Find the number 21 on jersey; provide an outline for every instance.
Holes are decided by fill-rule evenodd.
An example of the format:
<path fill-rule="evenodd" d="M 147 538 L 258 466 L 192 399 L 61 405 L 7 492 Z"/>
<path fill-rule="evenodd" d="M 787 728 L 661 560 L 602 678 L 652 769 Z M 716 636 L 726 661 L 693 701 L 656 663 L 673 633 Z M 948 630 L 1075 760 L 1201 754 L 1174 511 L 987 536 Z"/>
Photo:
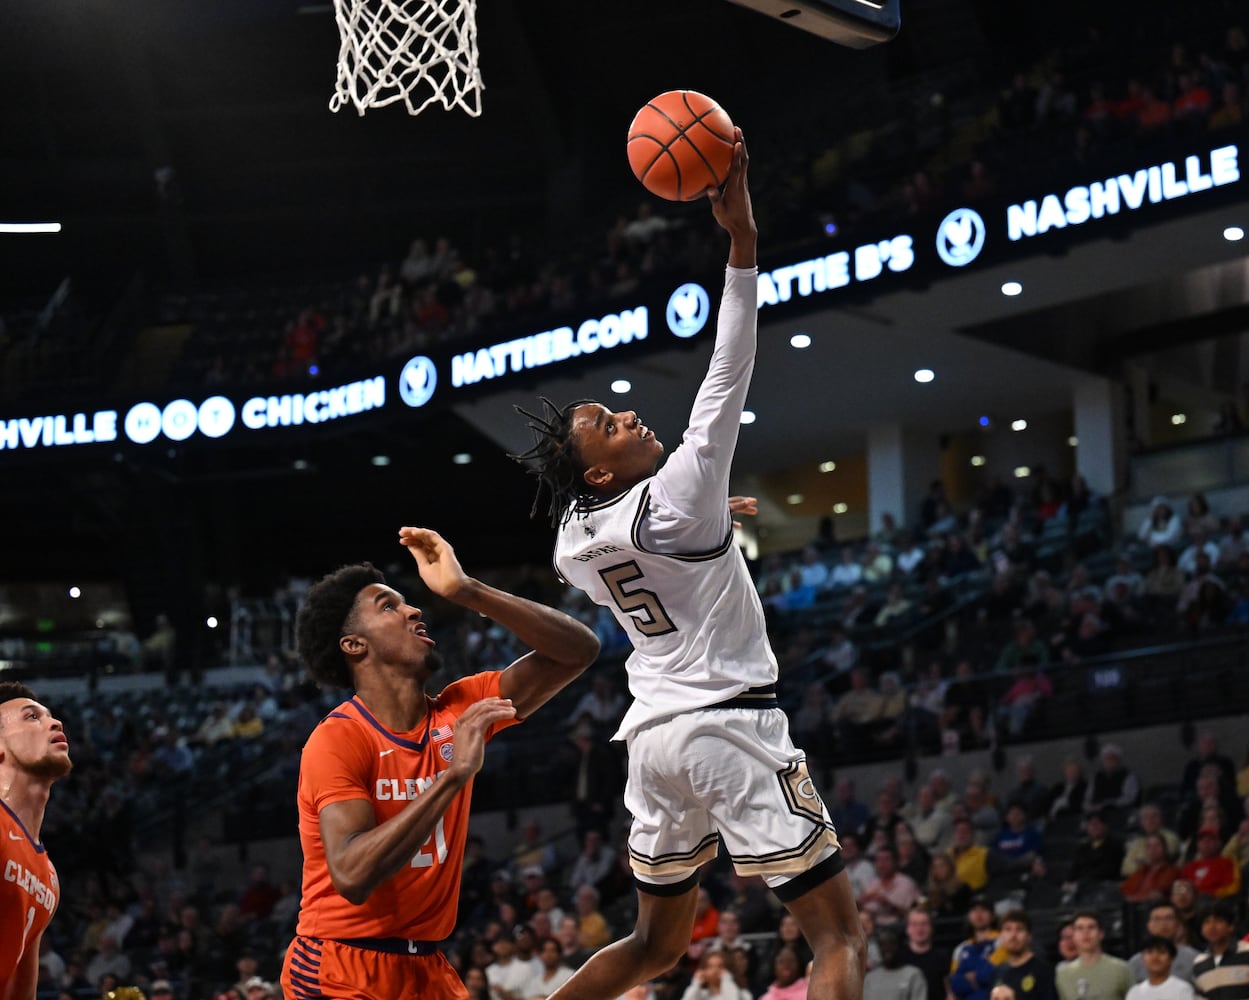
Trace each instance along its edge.
<path fill-rule="evenodd" d="M 410 864 L 411 868 L 423 868 L 432 866 L 436 863 L 441 864 L 446 861 L 448 850 L 445 836 L 444 819 L 440 817 L 431 836 L 412 858 Z"/>
<path fill-rule="evenodd" d="M 644 575 L 634 560 L 599 570 L 600 576 L 610 592 L 613 600 L 623 613 L 629 615 L 636 629 L 644 636 L 657 637 L 676 631 L 676 626 L 668 615 L 655 591 L 636 585 L 628 586 L 644 580 Z"/>

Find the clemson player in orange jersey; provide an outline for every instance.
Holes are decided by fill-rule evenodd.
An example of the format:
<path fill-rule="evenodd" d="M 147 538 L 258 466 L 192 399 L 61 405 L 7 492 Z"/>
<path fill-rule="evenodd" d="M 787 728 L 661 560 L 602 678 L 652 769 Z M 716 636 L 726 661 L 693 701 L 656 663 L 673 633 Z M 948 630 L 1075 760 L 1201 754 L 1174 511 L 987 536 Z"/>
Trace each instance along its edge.
<path fill-rule="evenodd" d="M 490 587 L 466 575 L 449 544 L 433 530 L 403 527 L 400 533 L 430 591 L 505 626 L 532 650 L 502 671 L 487 671 L 449 683 L 436 698 L 424 691 L 438 663 L 420 611 L 406 602 L 369 563 L 343 567 L 311 587 L 297 617 L 296 640 L 300 656 L 318 684 L 355 689 L 355 695 L 326 716 L 309 738 L 302 755 L 298 789 L 299 829 L 304 859 L 301 909 L 294 939 L 287 951 L 282 976 L 283 996 L 297 1000 L 320 998 L 467 998 L 467 991 L 438 946 L 454 929 L 473 778 L 482 765 L 487 739 L 528 716 L 576 677 L 596 658 L 600 644 L 589 629 L 563 613 Z"/>
<path fill-rule="evenodd" d="M 61 723 L 40 703 L 30 688 L 16 682 L 0 682 L 0 862 L 3 866 L 0 876 L 0 1000 L 33 1000 L 36 994 L 40 940 L 56 909 L 60 890 L 56 873 L 39 838 L 52 784 L 72 769 L 68 745 Z"/>

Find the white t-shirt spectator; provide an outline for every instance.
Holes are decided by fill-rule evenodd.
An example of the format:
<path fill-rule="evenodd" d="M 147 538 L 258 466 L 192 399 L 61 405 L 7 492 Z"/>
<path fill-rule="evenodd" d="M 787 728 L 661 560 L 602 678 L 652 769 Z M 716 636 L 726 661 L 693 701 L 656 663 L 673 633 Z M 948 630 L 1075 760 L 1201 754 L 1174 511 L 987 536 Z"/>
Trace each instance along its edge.
<path fill-rule="evenodd" d="M 1219 562 L 1219 547 L 1213 542 L 1208 540 L 1199 546 L 1195 543 L 1186 547 L 1177 560 L 1177 567 L 1188 576 L 1196 572 L 1196 560 L 1199 552 L 1204 551 L 1209 558 L 1211 567 Z"/>
<path fill-rule="evenodd" d="M 1154 985 L 1147 980 L 1131 987 L 1126 994 L 1126 1000 L 1194 1000 L 1194 990 L 1190 984 L 1172 975 L 1167 978 L 1162 984 Z"/>
<path fill-rule="evenodd" d="M 857 563 L 850 563 L 840 563 L 833 568 L 830 578 L 832 587 L 840 588 L 854 586 L 862 580 L 862 567 Z"/>

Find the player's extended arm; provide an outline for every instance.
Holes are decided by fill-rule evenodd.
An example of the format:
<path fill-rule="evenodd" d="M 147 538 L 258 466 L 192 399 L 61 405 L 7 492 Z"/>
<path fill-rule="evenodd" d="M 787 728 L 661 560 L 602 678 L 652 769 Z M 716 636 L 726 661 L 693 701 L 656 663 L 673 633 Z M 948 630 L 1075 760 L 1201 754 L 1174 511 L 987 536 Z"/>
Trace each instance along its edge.
<path fill-rule="evenodd" d="M 720 544 L 729 525 L 722 518 L 732 460 L 740 430 L 740 420 L 754 366 L 757 337 L 757 277 L 748 272 L 756 266 L 757 232 L 747 180 L 748 156 L 739 132 L 729 176 L 722 191 L 708 191 L 715 220 L 730 234 L 729 269 L 720 305 L 715 346 L 706 375 L 698 391 L 682 442 L 658 473 L 651 493 L 661 506 L 682 517 L 706 520 L 706 536 L 692 540 L 682 528 L 682 536 L 693 545 L 708 547 Z M 663 533 L 663 526 L 651 524 L 652 529 Z"/>
<path fill-rule="evenodd" d="M 30 940 L 26 941 L 21 959 L 3 995 L 2 1000 L 35 1000 L 38 985 L 39 953 L 42 934 Z"/>
<path fill-rule="evenodd" d="M 438 595 L 487 617 L 506 628 L 532 650 L 507 668 L 500 679 L 500 694 L 512 701 L 518 718 L 526 718 L 584 671 L 598 657 L 599 643 L 593 632 L 575 619 L 553 608 L 498 590 L 468 576 L 461 567 L 451 546 L 436 532 L 429 529 L 405 527 L 400 529 L 400 540 L 412 553 L 424 582 Z"/>
<path fill-rule="evenodd" d="M 428 839 L 448 806 L 483 765 L 486 736 L 495 723 L 514 717 L 516 711 L 507 699 L 487 698 L 469 707 L 454 724 L 455 752 L 452 763 L 427 791 L 413 799 L 398 815 L 376 825 L 371 802 L 359 798 L 327 805 L 319 812 L 319 823 L 329 871 L 335 889 L 352 904 L 361 905 L 380 884 L 404 868 Z"/>

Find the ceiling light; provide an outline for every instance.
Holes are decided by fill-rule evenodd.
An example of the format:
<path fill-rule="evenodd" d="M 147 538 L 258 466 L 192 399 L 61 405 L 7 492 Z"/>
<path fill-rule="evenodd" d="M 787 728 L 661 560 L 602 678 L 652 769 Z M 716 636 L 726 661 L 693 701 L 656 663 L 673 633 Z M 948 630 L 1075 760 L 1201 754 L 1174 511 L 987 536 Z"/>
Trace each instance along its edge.
<path fill-rule="evenodd" d="M 1001 291 L 1003 295 L 1010 297 L 1018 296 L 1022 292 L 1023 288 L 1022 284 L 1017 281 L 1006 281 L 1001 286 Z"/>
<path fill-rule="evenodd" d="M 1071 447 L 1077 447 L 1079 443 L 1077 436 L 1073 435 L 1068 437 L 1067 444 Z"/>
<path fill-rule="evenodd" d="M 786 502 L 791 505 L 796 505 L 801 504 L 804 500 L 804 496 L 799 493 L 787 495 Z"/>
<path fill-rule="evenodd" d="M 1230 242 L 1236 242 L 1242 240 L 1245 234 L 1243 228 L 1239 226 L 1229 226 L 1224 229 L 1223 234 L 1224 239 Z"/>
<path fill-rule="evenodd" d="M 1011 427 L 1013 431 L 1018 432 L 1026 430 L 1028 425 L 1026 419 L 1017 419 L 1012 422 Z"/>
<path fill-rule="evenodd" d="M 986 463 L 986 458 L 982 455 L 973 455 L 970 460 L 970 464 L 974 467 L 983 467 Z"/>
<path fill-rule="evenodd" d="M 214 616 L 209 616 L 206 620 L 206 626 L 210 629 L 216 629 L 219 623 L 218 619 Z"/>
<path fill-rule="evenodd" d="M 1175 413 L 1170 417 L 1171 424 L 1175 426 L 1179 426 L 1186 423 L 1187 417 L 1185 413 Z"/>
<path fill-rule="evenodd" d="M 978 422 L 979 426 L 983 428 L 987 428 L 991 425 L 991 421 L 990 417 L 986 415 L 983 415 L 978 418 Z"/>
<path fill-rule="evenodd" d="M 371 461 L 374 466 L 380 467 L 384 467 L 389 465 L 391 461 L 390 456 L 378 454 L 372 457 Z"/>
<path fill-rule="evenodd" d="M 1031 475 L 1031 471 L 1029 467 L 1025 466 L 1019 466 L 1014 469 L 1014 476 L 1017 478 L 1026 478 Z"/>
<path fill-rule="evenodd" d="M 0 223 L 0 233 L 5 234 L 53 234 L 60 233 L 62 228 L 60 222 L 45 222 L 41 223 Z"/>
<path fill-rule="evenodd" d="M 930 369 L 922 368 L 915 371 L 913 376 L 915 380 L 920 383 L 928 383 L 933 381 L 935 377 L 934 372 Z"/>
<path fill-rule="evenodd" d="M 73 599 L 78 599 L 81 595 L 81 591 L 79 587 L 75 586 L 70 586 L 68 593 L 69 597 Z"/>
<path fill-rule="evenodd" d="M 797 349 L 804 349 L 810 346 L 812 341 L 810 336 L 805 333 L 797 333 L 791 336 L 790 341 L 791 346 Z"/>
<path fill-rule="evenodd" d="M 818 467 L 820 472 L 825 473 L 830 473 L 836 470 L 836 461 L 828 461 L 821 462 Z"/>
<path fill-rule="evenodd" d="M 756 420 L 756 414 L 751 410 L 743 410 L 740 417 L 740 423 L 744 425 L 749 424 L 753 424 Z"/>
<path fill-rule="evenodd" d="M 844 502 L 839 502 L 834 504 L 832 509 L 835 514 L 845 514 L 848 510 L 848 505 Z"/>
<path fill-rule="evenodd" d="M 308 460 L 303 459 L 297 459 L 293 461 L 293 468 L 298 471 L 305 471 L 309 466 Z"/>
<path fill-rule="evenodd" d="M 452 456 L 452 462 L 457 465 L 466 465 L 471 463 L 473 459 L 472 455 L 466 452 L 461 452 Z"/>
<path fill-rule="evenodd" d="M 625 379 L 617 379 L 612 382 L 610 387 L 612 392 L 619 394 L 628 393 L 632 387 L 630 382 Z"/>

